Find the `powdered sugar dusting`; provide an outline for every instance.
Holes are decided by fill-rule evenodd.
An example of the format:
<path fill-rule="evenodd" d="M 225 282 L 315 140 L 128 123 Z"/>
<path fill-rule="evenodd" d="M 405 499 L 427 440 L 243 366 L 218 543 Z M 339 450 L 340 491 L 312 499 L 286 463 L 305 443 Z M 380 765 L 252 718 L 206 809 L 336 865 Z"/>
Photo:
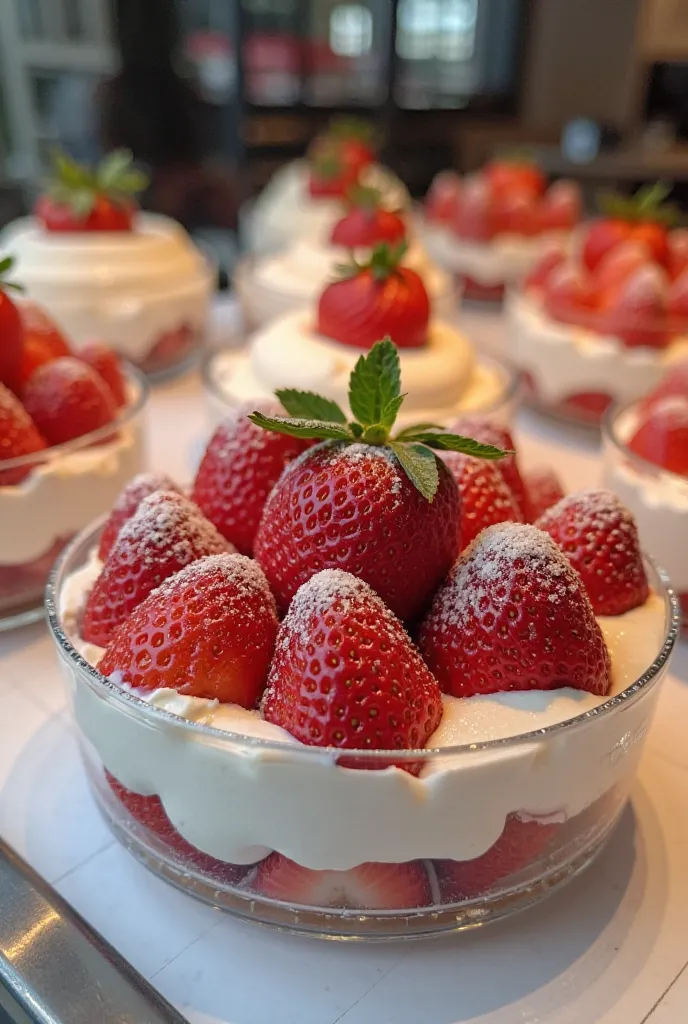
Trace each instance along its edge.
<path fill-rule="evenodd" d="M 177 484 L 167 474 L 156 472 L 142 472 L 133 477 L 120 493 L 113 506 L 113 513 L 128 513 L 132 506 L 140 504 L 140 500 L 157 491 L 178 492 Z"/>
<path fill-rule="evenodd" d="M 571 493 L 566 496 L 544 513 L 536 523 L 544 530 L 548 530 L 551 524 L 566 516 L 573 515 L 585 521 L 589 528 L 597 533 L 610 531 L 614 529 L 632 530 L 634 537 L 637 531 L 635 521 L 630 511 L 613 492 L 605 489 L 590 489 Z"/>
<path fill-rule="evenodd" d="M 143 499 L 134 516 L 125 523 L 112 550 L 110 558 L 120 558 L 134 551 L 140 557 L 142 545 L 146 554 L 153 563 L 160 552 L 171 554 L 181 562 L 194 560 L 200 552 L 215 554 L 234 551 L 233 546 L 224 539 L 193 502 L 181 495 L 171 491 L 158 491 Z"/>
<path fill-rule="evenodd" d="M 237 553 L 223 553 L 210 555 L 197 559 L 163 582 L 152 594 L 158 594 L 162 592 L 167 596 L 193 588 L 203 592 L 211 585 L 231 589 L 240 600 L 248 602 L 258 596 L 266 600 L 276 619 L 277 613 L 274 599 L 263 571 L 255 560 Z M 242 611 L 245 618 L 250 620 L 255 610 L 255 600 L 252 604 L 248 603 L 242 606 Z"/>

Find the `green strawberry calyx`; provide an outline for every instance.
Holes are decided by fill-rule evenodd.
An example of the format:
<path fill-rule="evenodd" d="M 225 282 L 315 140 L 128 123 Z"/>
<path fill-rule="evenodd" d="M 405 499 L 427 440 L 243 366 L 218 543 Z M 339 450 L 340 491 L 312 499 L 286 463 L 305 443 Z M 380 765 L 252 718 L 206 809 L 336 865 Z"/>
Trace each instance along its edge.
<path fill-rule="evenodd" d="M 635 223 L 653 223 L 669 228 L 674 227 L 680 220 L 680 213 L 676 205 L 666 201 L 671 193 L 673 186 L 663 181 L 641 187 L 633 196 L 626 196 L 613 192 L 603 192 L 598 198 L 598 207 L 605 216 L 615 219 Z"/>
<path fill-rule="evenodd" d="M 334 440 L 345 443 L 362 443 L 377 447 L 385 446 L 393 452 L 410 481 L 428 501 L 432 502 L 439 485 L 438 457 L 433 449 L 460 452 L 487 460 L 499 459 L 511 453 L 465 436 L 445 432 L 441 426 L 431 423 L 420 423 L 403 429 L 393 435 L 392 430 L 405 397 L 401 392 L 400 360 L 397 348 L 388 337 L 374 345 L 368 354 L 360 356 L 350 376 L 348 399 L 354 420 L 348 420 L 347 415 L 336 402 L 314 393 L 295 389 L 280 389 L 275 392 L 288 416 L 268 416 L 256 410 L 248 418 L 255 424 L 267 430 L 305 439 Z"/>
<path fill-rule="evenodd" d="M 408 249 L 408 241 L 404 239 L 398 243 L 394 244 L 383 242 L 374 246 L 368 259 L 360 261 L 352 255 L 348 262 L 335 265 L 334 270 L 337 280 L 346 280 L 357 276 L 361 273 L 369 270 L 375 281 L 382 282 L 398 272 L 402 261 Z"/>
<path fill-rule="evenodd" d="M 10 254 L 0 259 L 0 291 L 12 290 L 23 293 L 24 289 L 22 285 L 13 280 L 8 280 L 6 275 L 12 272 L 16 261 Z"/>
<path fill-rule="evenodd" d="M 361 118 L 343 116 L 332 119 L 327 127 L 325 137 L 337 140 L 353 139 L 369 145 L 374 146 L 378 140 L 378 133 L 376 127 L 371 122 Z"/>
<path fill-rule="evenodd" d="M 109 153 L 94 168 L 79 164 L 64 152 L 56 149 L 52 155 L 53 173 L 46 187 L 46 192 L 54 202 L 68 206 L 77 217 L 86 217 L 92 210 L 98 196 L 105 196 L 118 206 L 131 203 L 134 197 L 146 188 L 149 179 L 145 173 L 133 165 L 132 153 L 125 149 L 116 149 Z"/>

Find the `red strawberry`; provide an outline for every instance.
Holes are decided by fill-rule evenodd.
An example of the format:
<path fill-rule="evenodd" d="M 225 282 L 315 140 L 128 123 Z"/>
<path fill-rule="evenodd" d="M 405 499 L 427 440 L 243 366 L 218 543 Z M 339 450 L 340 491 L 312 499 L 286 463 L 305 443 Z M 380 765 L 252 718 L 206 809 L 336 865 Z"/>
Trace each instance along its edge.
<path fill-rule="evenodd" d="M 118 684 L 141 690 L 172 689 L 183 695 L 236 704 L 251 710 L 260 698 L 264 689 L 277 634 L 278 622 L 274 601 L 264 576 L 254 561 L 238 554 L 221 554 L 201 557 L 166 579 L 142 601 L 116 631 L 97 668 L 103 675 L 115 678 Z"/>
<path fill-rule="evenodd" d="M 480 242 L 488 242 L 495 236 L 496 228 L 493 213 L 494 198 L 489 184 L 484 178 L 473 177 L 464 179 L 461 195 L 461 201 L 456 210 L 452 226 L 455 233 L 459 238 Z"/>
<path fill-rule="evenodd" d="M 111 512 L 102 532 L 99 547 L 99 557 L 102 561 L 106 560 L 125 522 L 131 519 L 144 499 L 157 491 L 163 491 L 183 493 L 177 485 L 169 476 L 159 473 L 146 472 L 135 476 L 126 486 L 115 501 Z"/>
<path fill-rule="evenodd" d="M 537 262 L 525 279 L 525 285 L 526 289 L 541 289 L 545 287 L 554 271 L 565 263 L 566 259 L 566 254 L 564 249 L 558 246 L 553 246 L 546 251 Z"/>
<path fill-rule="evenodd" d="M 496 194 L 516 192 L 527 193 L 535 196 L 540 195 L 544 192 L 546 185 L 546 178 L 537 166 L 526 159 L 512 158 L 492 160 L 484 169 L 484 177 L 490 184 Z"/>
<path fill-rule="evenodd" d="M 678 332 L 685 333 L 688 320 L 688 266 L 680 275 L 676 277 L 670 287 L 668 295 L 668 307 L 669 315 L 677 321 L 677 325 Z"/>
<path fill-rule="evenodd" d="M 583 263 L 589 271 L 594 272 L 607 254 L 615 247 L 621 243 L 628 240 L 631 232 L 631 225 L 626 221 L 618 219 L 603 218 L 595 221 L 588 227 L 584 239 L 582 254 Z"/>
<path fill-rule="evenodd" d="M 460 502 L 457 487 L 448 469 L 441 463 L 439 490 L 430 504 L 408 479 L 395 455 L 387 448 L 359 444 L 343 445 L 333 441 L 313 448 L 285 470 L 266 502 L 254 545 L 255 555 L 266 574 L 281 611 L 285 611 L 299 587 L 323 568 L 342 568 L 368 582 L 399 617 L 410 621 L 423 610 L 435 589 L 458 554 Z"/>
<path fill-rule="evenodd" d="M 450 224 L 456 219 L 461 199 L 462 186 L 460 177 L 453 171 L 445 171 L 436 175 L 426 196 L 424 207 L 426 216 L 429 221 L 440 224 Z"/>
<path fill-rule="evenodd" d="M 79 352 L 79 358 L 94 369 L 108 386 L 117 407 L 122 408 L 126 403 L 126 384 L 121 362 L 116 353 L 103 342 L 91 341 L 81 348 Z"/>
<path fill-rule="evenodd" d="M 9 486 L 18 484 L 30 474 L 31 465 L 6 469 L 1 468 L 5 461 L 29 455 L 45 449 L 46 444 L 27 412 L 16 397 L 4 384 L 0 383 L 0 486 Z"/>
<path fill-rule="evenodd" d="M 669 368 L 657 387 L 644 398 L 641 404 L 642 410 L 647 409 L 658 401 L 671 396 L 678 396 L 688 399 L 688 359 L 683 359 Z"/>
<path fill-rule="evenodd" d="M 635 520 L 629 511 L 613 493 L 603 490 L 591 490 L 571 494 L 544 513 L 537 521 L 538 528 L 548 533 L 559 546 L 583 581 L 596 615 L 619 615 L 644 603 L 648 596 L 648 584 L 643 565 Z"/>
<path fill-rule="evenodd" d="M 510 191 L 498 195 L 494 198 L 492 206 L 492 219 L 496 233 L 504 233 L 531 236 L 537 234 L 540 230 L 539 212 L 536 197 L 530 192 L 514 192 Z"/>
<path fill-rule="evenodd" d="M 669 252 L 667 262 L 667 269 L 672 280 L 676 280 L 688 267 L 688 229 L 683 228 L 672 231 L 669 234 L 667 240 Z"/>
<path fill-rule="evenodd" d="M 84 615 L 82 634 L 86 642 L 106 647 L 116 630 L 156 586 L 188 564 L 207 555 L 231 551 L 231 547 L 190 500 L 176 493 L 158 491 L 143 499 L 134 515 L 123 526 L 88 597 Z"/>
<path fill-rule="evenodd" d="M 498 464 L 487 462 L 459 452 L 449 452 L 442 454 L 443 460 L 450 470 L 458 486 L 461 501 L 460 540 L 462 548 L 468 546 L 482 530 L 488 526 L 505 521 L 521 522 L 522 518 L 513 495 L 506 483 Z"/>
<path fill-rule="evenodd" d="M 666 227 L 657 223 L 645 222 L 632 226 L 630 236 L 631 240 L 644 246 L 654 261 L 662 265 L 666 264 L 669 259 L 668 237 Z"/>
<path fill-rule="evenodd" d="M 375 161 L 375 127 L 368 122 L 359 118 L 343 117 L 334 120 L 329 124 L 326 133 L 316 139 L 311 149 L 311 154 L 316 156 L 321 149 L 331 147 L 336 150 L 344 166 L 357 173 L 365 169 Z"/>
<path fill-rule="evenodd" d="M 576 227 L 582 216 L 582 201 L 580 188 L 576 182 L 563 179 L 551 184 L 540 201 L 538 213 L 541 231 L 569 231 Z"/>
<path fill-rule="evenodd" d="M 688 394 L 675 394 L 660 398 L 653 401 L 640 425 L 628 443 L 629 448 L 644 459 L 669 471 L 684 476 L 688 476 Z"/>
<path fill-rule="evenodd" d="M 258 865 L 254 888 L 266 897 L 296 905 L 369 910 L 398 910 L 430 906 L 433 901 L 428 877 L 422 862 L 417 861 L 400 864 L 364 863 L 348 871 L 326 870 L 315 871 L 301 866 L 277 853 L 273 853 Z"/>
<path fill-rule="evenodd" d="M 548 509 L 557 503 L 566 495 L 558 476 L 551 467 L 538 467 L 524 472 L 523 477 L 526 492 L 527 504 L 527 521 L 533 523 Z"/>
<path fill-rule="evenodd" d="M 525 487 L 521 475 L 512 434 L 507 428 L 486 418 L 476 415 L 466 414 L 455 420 L 449 429 L 453 433 L 470 437 L 512 453 L 501 459 L 496 463 L 514 499 L 521 520 L 525 520 L 527 512 L 527 499 Z"/>
<path fill-rule="evenodd" d="M 355 192 L 352 200 L 353 206 L 333 227 L 330 238 L 331 244 L 348 248 L 373 247 L 381 243 L 393 245 L 403 241 L 406 236 L 406 226 L 400 214 L 383 209 L 380 205 L 380 195 L 376 190 L 360 189 Z"/>
<path fill-rule="evenodd" d="M 422 749 L 439 724 L 443 712 L 440 690 L 400 622 L 366 583 L 346 572 L 332 568 L 316 574 L 299 588 L 280 627 L 262 707 L 265 719 L 283 728 L 303 744 L 365 750 Z"/>
<path fill-rule="evenodd" d="M 39 429 L 50 445 L 58 445 L 86 435 L 113 422 L 116 417 L 116 407 L 110 391 L 100 376 L 90 367 L 76 358 L 67 356 L 56 359 L 39 367 L 33 374 L 24 389 L 23 396 L 24 405 Z"/>
<path fill-rule="evenodd" d="M 532 525 L 504 523 L 486 529 L 462 555 L 439 590 L 421 627 L 419 643 L 423 657 L 444 691 L 458 697 L 514 690 L 548 690 L 568 686 L 605 696 L 612 682 L 610 657 L 581 578 L 552 539 Z"/>
<path fill-rule="evenodd" d="M 204 514 L 227 539 L 243 554 L 251 554 L 255 537 L 266 500 L 287 465 L 310 446 L 313 442 L 267 431 L 251 422 L 247 415 L 250 410 L 246 408 L 235 412 L 218 427 L 209 442 L 197 473 L 192 492 L 193 499 Z M 263 406 L 263 412 L 280 415 L 284 411 L 277 402 L 268 407 Z"/>
<path fill-rule="evenodd" d="M 357 184 L 360 168 L 355 164 L 345 163 L 345 154 L 340 145 L 329 140 L 325 139 L 319 142 L 311 154 L 308 187 L 310 195 L 314 198 L 344 198 L 351 189 Z"/>
<path fill-rule="evenodd" d="M 671 342 L 671 335 L 667 319 L 667 282 L 665 273 L 656 265 L 650 264 L 639 268 L 627 278 L 609 300 L 600 316 L 600 325 L 603 331 L 618 338 L 629 348 L 641 347 L 664 348 Z"/>
<path fill-rule="evenodd" d="M 443 904 L 458 902 L 486 893 L 498 883 L 527 867 L 541 856 L 558 829 L 557 823 L 532 819 L 523 820 L 516 815 L 512 815 L 507 818 L 504 830 L 498 840 L 483 854 L 469 861 L 438 860 L 434 862 Z"/>
<path fill-rule="evenodd" d="M 70 354 L 68 347 L 38 335 L 26 334 L 24 340 L 22 351 L 20 368 L 18 378 L 19 382 L 18 386 L 19 394 L 23 393 L 27 383 L 39 367 L 56 359 Z"/>
<path fill-rule="evenodd" d="M 106 780 L 113 794 L 135 821 L 151 832 L 178 858 L 186 864 L 191 863 L 196 869 L 222 879 L 225 884 L 238 884 L 250 870 L 249 866 L 231 864 L 209 856 L 187 842 L 174 827 L 165 811 L 162 803 L 157 796 L 140 795 L 126 788 L 106 770 L 105 774 Z"/>
<path fill-rule="evenodd" d="M 544 307 L 551 318 L 559 322 L 579 326 L 589 326 L 592 312 L 596 302 L 592 284 L 583 270 L 571 263 L 565 263 L 552 272 L 547 281 L 544 293 Z"/>
<path fill-rule="evenodd" d="M 10 297 L 9 291 L 13 285 L 2 282 L 2 276 L 12 269 L 13 261 L 11 257 L 6 257 L 0 261 L 0 382 L 13 390 L 18 390 L 20 369 L 24 330 L 20 314 L 16 304 Z"/>
<path fill-rule="evenodd" d="M 106 156 L 96 168 L 90 169 L 79 165 L 59 151 L 54 157 L 53 176 L 47 192 L 38 198 L 35 209 L 36 217 L 48 232 L 118 232 L 132 230 L 135 208 L 134 195 L 145 187 L 147 178 L 131 166 L 131 154 L 121 149 Z"/>
<path fill-rule="evenodd" d="M 367 263 L 359 264 L 354 261 L 342 270 L 344 277 L 326 286 L 319 299 L 317 317 L 317 330 L 323 335 L 344 344 L 368 350 L 381 338 L 388 335 L 399 348 L 416 348 L 426 345 L 430 310 L 428 294 L 419 273 L 400 264 L 406 247 L 402 245 L 393 250 L 383 244 L 374 248 L 371 258 Z"/>
<path fill-rule="evenodd" d="M 595 290 L 602 297 L 601 301 L 606 304 L 610 298 L 627 279 L 641 267 L 650 265 L 649 252 L 641 243 L 629 240 L 619 244 L 603 257 L 594 274 Z"/>

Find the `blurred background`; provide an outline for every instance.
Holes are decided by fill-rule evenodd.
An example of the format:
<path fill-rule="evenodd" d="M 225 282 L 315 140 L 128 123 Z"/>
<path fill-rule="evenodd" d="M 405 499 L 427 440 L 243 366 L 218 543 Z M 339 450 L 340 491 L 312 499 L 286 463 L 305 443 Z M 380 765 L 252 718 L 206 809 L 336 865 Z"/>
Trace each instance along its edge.
<path fill-rule="evenodd" d="M 662 176 L 679 183 L 688 177 L 688 2 L 679 0 L 331 0 L 0 0 L 0 226 L 30 207 L 52 148 L 58 143 L 78 159 L 91 160 L 113 146 L 127 146 L 151 172 L 151 184 L 143 205 L 178 218 L 199 240 L 231 262 L 239 203 L 258 192 L 278 166 L 299 154 L 333 113 L 355 112 L 371 118 L 383 128 L 385 160 L 419 196 L 439 169 L 471 170 L 499 149 L 529 147 L 552 176 L 575 176 L 589 189 L 603 182 L 630 187 Z M 585 117 L 596 141 L 582 160 L 566 150 L 567 124 Z"/>

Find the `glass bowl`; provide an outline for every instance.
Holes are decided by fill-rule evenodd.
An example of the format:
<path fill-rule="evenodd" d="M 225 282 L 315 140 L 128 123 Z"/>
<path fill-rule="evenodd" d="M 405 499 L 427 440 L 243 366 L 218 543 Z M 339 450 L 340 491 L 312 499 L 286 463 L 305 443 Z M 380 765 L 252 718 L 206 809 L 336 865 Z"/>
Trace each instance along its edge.
<path fill-rule="evenodd" d="M 560 418 L 599 429 L 605 413 L 615 403 L 624 403 L 637 399 L 659 383 L 672 359 L 672 351 L 688 342 L 688 321 L 663 319 L 640 328 L 633 317 L 615 322 L 616 329 L 629 339 L 630 347 L 608 331 L 608 315 L 592 309 L 586 317 L 577 314 L 577 324 L 554 320 L 544 311 L 537 295 L 515 287 L 508 293 L 505 304 L 506 320 L 512 342 L 511 358 L 523 374 L 526 399 L 542 411 Z M 647 338 L 668 340 L 667 347 L 661 348 L 638 345 L 644 334 Z"/>
<path fill-rule="evenodd" d="M 458 415 L 469 412 L 483 415 L 505 425 L 511 425 L 522 397 L 521 375 L 506 362 L 483 353 L 476 354 L 473 384 L 468 388 L 463 401 L 457 401 L 452 410 L 411 412 L 404 414 L 403 407 L 396 424 L 401 427 L 431 418 L 433 422 L 448 426 Z M 270 398 L 268 393 L 257 388 L 254 395 L 245 394 L 239 401 L 224 384 L 237 370 L 244 371 L 250 366 L 250 349 L 236 350 L 225 348 L 206 354 L 202 364 L 202 376 L 210 422 L 213 427 L 238 408 L 242 408 L 249 404 L 258 404 Z M 491 383 L 485 398 L 480 392 L 482 383 Z"/>
<path fill-rule="evenodd" d="M 42 618 L 45 583 L 56 557 L 72 537 L 96 516 L 109 509 L 126 483 L 144 468 L 143 410 L 148 396 L 148 386 L 142 374 L 131 366 L 126 366 L 128 403 L 115 422 L 72 441 L 29 455 L 0 462 L 0 630 L 12 628 Z"/>
<path fill-rule="evenodd" d="M 627 798 L 678 629 L 678 607 L 662 573 L 647 563 L 651 584 L 665 600 L 664 643 L 646 672 L 622 693 L 571 720 L 514 738 L 433 750 L 399 751 L 346 751 L 346 766 L 337 763 L 341 751 L 228 733 L 169 713 L 112 684 L 78 654 L 64 626 L 61 605 L 67 579 L 87 563 L 101 531 L 98 523 L 74 540 L 56 565 L 45 595 L 49 622 L 68 689 L 88 777 L 98 806 L 118 839 L 155 873 L 196 897 L 242 918 L 324 938 L 403 939 L 465 929 L 503 917 L 538 902 L 591 863 L 613 829 Z"/>
<path fill-rule="evenodd" d="M 630 509 L 636 519 L 642 544 L 661 564 L 671 566 L 670 577 L 682 608 L 684 630 L 688 628 L 688 484 L 688 479 L 647 461 L 632 451 L 627 443 L 636 425 L 638 402 L 611 408 L 604 417 L 602 427 L 604 477 L 605 485 L 618 494 L 623 503 Z"/>

